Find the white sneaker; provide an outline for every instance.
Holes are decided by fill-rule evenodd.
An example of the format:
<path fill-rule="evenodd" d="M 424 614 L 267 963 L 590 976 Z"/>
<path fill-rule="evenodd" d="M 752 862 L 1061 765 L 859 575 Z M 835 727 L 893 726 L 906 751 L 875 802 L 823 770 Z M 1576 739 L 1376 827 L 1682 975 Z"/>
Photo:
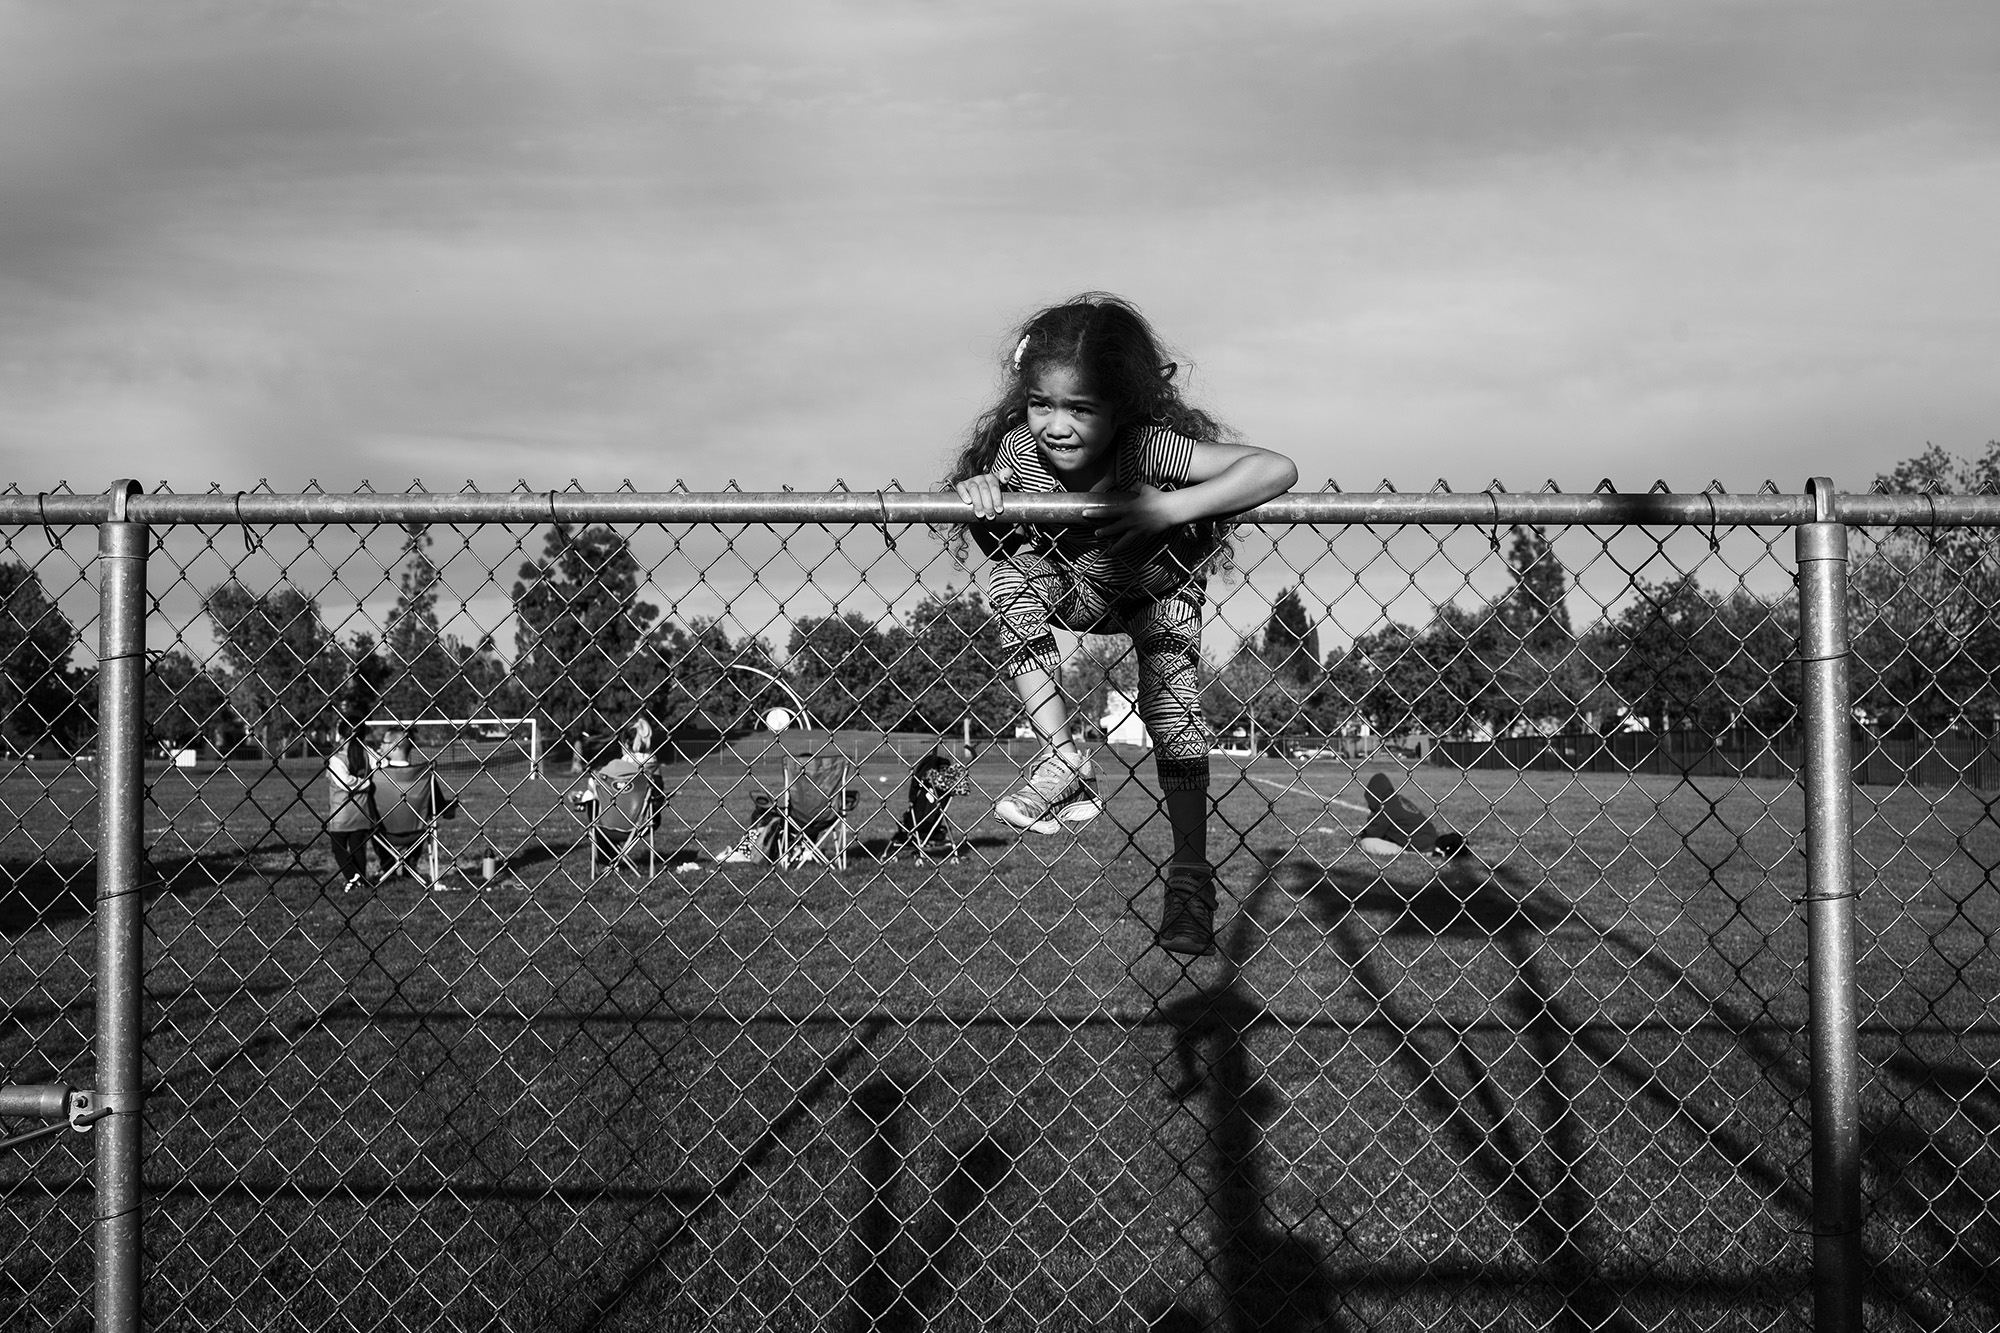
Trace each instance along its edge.
<path fill-rule="evenodd" d="M 995 814 L 1011 826 L 1042 834 L 1054 834 L 1065 823 L 1082 824 L 1096 817 L 1103 809 L 1092 783 L 1092 769 L 1088 759 L 1079 754 L 1072 757 L 1052 748 L 1042 751 L 1029 771 L 1023 786 L 996 802 Z"/>

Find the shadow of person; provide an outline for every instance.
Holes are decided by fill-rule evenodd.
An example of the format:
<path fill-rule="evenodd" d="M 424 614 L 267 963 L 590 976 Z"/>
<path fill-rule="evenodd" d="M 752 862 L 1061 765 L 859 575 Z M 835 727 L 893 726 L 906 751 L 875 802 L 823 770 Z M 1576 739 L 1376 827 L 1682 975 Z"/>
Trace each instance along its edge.
<path fill-rule="evenodd" d="M 1239 968 L 1249 948 L 1258 902 L 1272 887 L 1268 872 L 1261 877 L 1221 941 L 1221 967 L 1214 982 L 1162 1005 L 1161 1012 L 1173 1031 L 1173 1060 L 1179 1077 L 1168 1089 L 1174 1102 L 1195 1106 L 1204 1126 L 1203 1151 L 1182 1168 L 1202 1191 L 1216 1226 L 1217 1252 L 1212 1265 L 1222 1306 L 1219 1324 L 1183 1299 L 1155 1313 L 1149 1322 L 1154 1331 L 1219 1327 L 1287 1333 L 1340 1328 L 1335 1316 L 1336 1293 L 1321 1250 L 1278 1216 L 1271 1203 L 1264 1162 L 1264 1126 L 1284 1108 L 1283 1094 L 1256 1066 L 1248 1034 L 1265 1019 L 1265 1007 L 1243 984 Z"/>
<path fill-rule="evenodd" d="M 1330 925 L 1351 912 L 1382 913 L 1389 917 L 1388 933 L 1471 939 L 1511 939 L 1524 932 L 1545 934 L 1575 919 L 1577 909 L 1566 900 L 1525 886 L 1511 869 L 1488 866 L 1475 855 L 1465 854 L 1438 865 L 1417 861 L 1424 868 L 1422 881 L 1412 885 L 1383 873 L 1323 867 L 1309 862 L 1289 861 L 1272 866 L 1271 879 L 1295 895 L 1308 898 Z"/>
<path fill-rule="evenodd" d="M 849 1288 L 845 1326 L 852 1333 L 914 1333 L 925 1326 L 950 1285 L 950 1273 L 967 1247 L 962 1231 L 973 1214 L 993 1194 L 1012 1167 L 1012 1157 L 997 1140 L 984 1134 L 955 1154 L 952 1165 L 919 1217 L 906 1227 L 893 1197 L 905 1154 L 906 1118 L 915 1085 L 891 1075 L 878 1073 L 855 1091 L 852 1106 L 865 1127 L 865 1140 L 855 1158 L 865 1193 L 852 1228 L 856 1275 Z"/>

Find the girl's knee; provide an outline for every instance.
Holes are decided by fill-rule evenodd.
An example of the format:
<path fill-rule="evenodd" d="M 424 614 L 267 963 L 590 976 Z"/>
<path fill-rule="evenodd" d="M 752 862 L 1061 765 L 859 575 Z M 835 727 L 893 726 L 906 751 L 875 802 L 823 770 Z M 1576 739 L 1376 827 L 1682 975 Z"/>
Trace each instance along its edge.
<path fill-rule="evenodd" d="M 1200 756 L 1177 756 L 1164 753 L 1156 753 L 1156 768 L 1163 791 L 1206 791 L 1210 784 L 1210 766 L 1205 747 Z"/>

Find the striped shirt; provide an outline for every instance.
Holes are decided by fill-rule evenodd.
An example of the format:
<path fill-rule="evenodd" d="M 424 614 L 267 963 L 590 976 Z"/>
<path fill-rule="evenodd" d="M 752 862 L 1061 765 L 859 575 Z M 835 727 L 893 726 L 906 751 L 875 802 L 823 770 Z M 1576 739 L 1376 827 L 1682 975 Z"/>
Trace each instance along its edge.
<path fill-rule="evenodd" d="M 1186 584 L 1190 572 L 1203 568 L 1217 545 L 1213 524 L 1204 522 L 1173 530 L 1114 558 L 1089 525 L 1048 529 L 974 527 L 974 538 L 986 555 L 1000 557 L 1026 549 L 1065 566 L 1102 587 L 1165 594 Z M 1100 490 L 1134 492 L 1142 483 L 1167 492 L 1186 486 L 1193 461 L 1194 441 L 1160 425 L 1148 425 L 1119 432 L 1112 467 Z M 993 469 L 1005 490 L 1027 494 L 1061 493 L 1067 489 L 1045 464 L 1030 429 L 1023 424 L 1003 437 Z"/>

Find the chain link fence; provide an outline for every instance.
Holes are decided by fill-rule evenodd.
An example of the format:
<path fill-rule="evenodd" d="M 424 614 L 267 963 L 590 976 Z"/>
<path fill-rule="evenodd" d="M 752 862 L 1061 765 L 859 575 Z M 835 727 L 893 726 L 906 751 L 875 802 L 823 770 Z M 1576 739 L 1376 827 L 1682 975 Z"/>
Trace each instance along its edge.
<path fill-rule="evenodd" d="M 1103 815 L 1049 838 L 991 819 L 1034 749 L 996 665 L 997 627 L 941 497 L 898 493 L 0 495 L 0 894 L 0 1126 L 7 1326 L 190 1329 L 1084 1328 L 1573 1329 L 1988 1328 L 2000 1322 L 1996 890 L 1993 498 L 1811 494 L 1295 494 L 1236 528 L 1233 568 L 1210 579 L 1202 708 L 1215 734 L 1210 845 L 1222 886 L 1217 958 L 1188 961 L 1151 945 L 1169 839 L 1123 638 L 1066 637 L 1064 678 L 1097 759 Z M 403 726 L 441 798 L 347 879 L 329 838 L 330 766 L 361 719 Z M 1369 853 L 1375 777 L 1467 854 Z M 1018 522 L 1076 522 L 1067 497 L 1034 497 Z"/>

